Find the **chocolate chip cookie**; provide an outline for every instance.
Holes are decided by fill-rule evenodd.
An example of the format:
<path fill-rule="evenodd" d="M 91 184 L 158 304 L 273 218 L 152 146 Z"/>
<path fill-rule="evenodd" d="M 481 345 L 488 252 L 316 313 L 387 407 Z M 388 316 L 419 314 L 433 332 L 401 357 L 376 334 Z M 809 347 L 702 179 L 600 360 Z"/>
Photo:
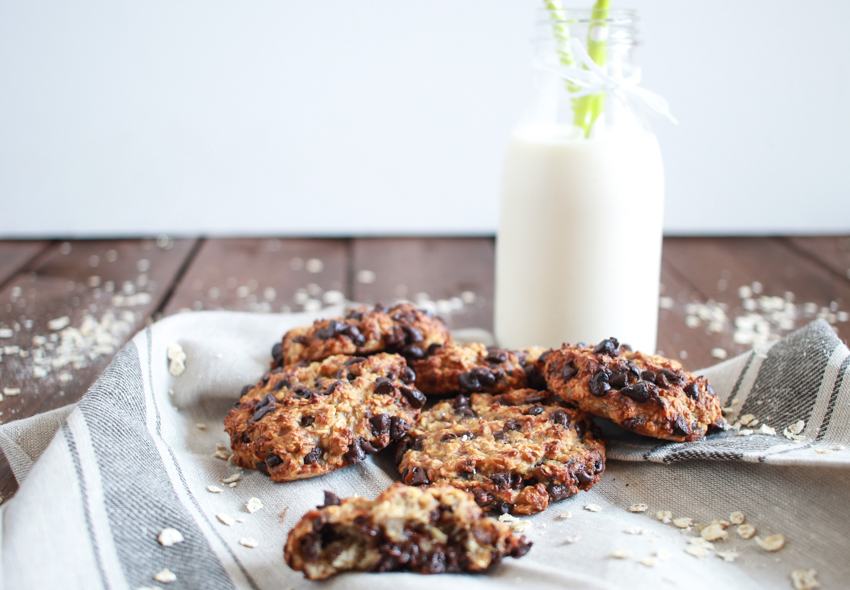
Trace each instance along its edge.
<path fill-rule="evenodd" d="M 349 312 L 346 316 L 332 319 L 318 320 L 311 326 L 291 329 L 272 350 L 272 367 L 291 366 L 301 362 L 315 362 L 334 355 L 365 355 L 380 352 L 398 353 L 410 359 L 423 358 L 430 345 L 451 342 L 449 331 L 441 319 L 408 303 L 402 303 L 386 309 L 379 304 L 370 310 L 365 307 Z"/>
<path fill-rule="evenodd" d="M 540 370 L 542 363 L 538 360 L 548 349 L 538 348 L 516 351 L 485 346 L 479 343 L 463 344 L 448 343 L 444 345 L 433 344 L 426 352 L 426 357 L 419 360 L 412 360 L 411 364 L 417 376 L 417 387 L 427 395 L 443 395 L 478 392 L 499 393 L 525 388 L 546 389 L 546 384 Z"/>
<path fill-rule="evenodd" d="M 284 558 L 291 568 L 303 572 L 309 580 L 322 580 L 344 571 L 365 571 L 376 572 L 405 571 L 426 574 L 482 571 L 506 557 L 520 558 L 529 551 L 532 543 L 513 535 L 509 526 L 486 517 L 470 495 L 447 485 L 418 488 L 396 483 L 372 501 L 359 497 L 340 500 L 332 493 L 325 492 L 325 505 L 306 513 L 289 533 L 284 549 Z"/>
<path fill-rule="evenodd" d="M 677 361 L 654 355 L 631 351 L 621 347 L 616 338 L 610 338 L 593 347 L 567 345 L 547 356 L 545 370 L 549 390 L 566 402 L 575 404 L 581 409 L 592 414 L 610 419 L 622 427 L 642 435 L 674 441 L 692 441 L 704 437 L 710 427 L 722 427 L 723 421 L 719 400 L 706 379 L 686 373 Z"/>
<path fill-rule="evenodd" d="M 321 475 L 362 461 L 366 455 L 384 449 L 392 440 L 399 441 L 417 419 L 426 400 L 424 395 L 412 385 L 413 375 L 402 356 L 381 353 L 369 357 L 333 356 L 321 362 L 275 370 L 255 386 L 246 386 L 239 401 L 225 418 L 225 429 L 229 434 L 236 464 L 242 467 L 257 469 L 270 476 L 273 481 L 289 481 Z"/>
<path fill-rule="evenodd" d="M 471 493 L 482 508 L 495 513 L 533 514 L 545 510 L 550 503 L 591 488 L 599 479 L 605 467 L 605 445 L 589 415 L 574 409 L 552 405 L 549 392 L 525 389 L 499 395 L 473 394 L 442 402 L 423 412 L 419 420 L 396 448 L 396 460 L 404 482 L 411 485 L 424 485 L 444 482 Z"/>

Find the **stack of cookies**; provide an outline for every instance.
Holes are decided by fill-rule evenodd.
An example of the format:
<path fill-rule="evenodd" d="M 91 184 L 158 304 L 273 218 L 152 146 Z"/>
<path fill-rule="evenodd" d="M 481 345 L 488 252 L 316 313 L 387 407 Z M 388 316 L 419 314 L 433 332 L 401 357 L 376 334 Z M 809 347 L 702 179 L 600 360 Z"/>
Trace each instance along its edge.
<path fill-rule="evenodd" d="M 530 544 L 484 514 L 532 514 L 597 483 L 605 470 L 605 444 L 592 416 L 604 417 L 635 433 L 673 441 L 695 441 L 723 423 L 719 401 L 707 381 L 684 372 L 678 362 L 630 350 L 612 337 L 593 347 L 564 345 L 561 349 L 506 350 L 477 344 L 455 344 L 443 321 L 404 302 L 387 309 L 379 305 L 289 331 L 273 349 L 271 370 L 257 385 L 247 385 L 225 420 L 237 465 L 261 471 L 275 481 L 288 481 L 321 475 L 363 461 L 368 453 L 392 452 L 402 480 L 372 502 L 359 498 L 339 500 L 330 494 L 322 508 L 308 512 L 290 534 L 284 551 L 288 564 L 312 579 L 323 579 L 342 571 L 413 571 L 423 573 L 479 571 L 507 556 L 519 557 L 529 550 Z"/>

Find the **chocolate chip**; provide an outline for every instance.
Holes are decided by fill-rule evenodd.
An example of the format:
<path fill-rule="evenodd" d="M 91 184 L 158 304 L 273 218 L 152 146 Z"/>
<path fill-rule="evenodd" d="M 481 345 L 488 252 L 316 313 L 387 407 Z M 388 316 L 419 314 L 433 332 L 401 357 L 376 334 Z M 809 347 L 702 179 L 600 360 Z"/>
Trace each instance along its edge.
<path fill-rule="evenodd" d="M 410 448 L 415 451 L 421 451 L 423 448 L 423 442 L 425 437 L 421 435 L 417 436 L 412 436 L 409 438 L 410 444 Z"/>
<path fill-rule="evenodd" d="M 385 308 L 381 302 L 374 304 L 373 311 L 378 312 L 382 312 L 386 309 Z"/>
<path fill-rule="evenodd" d="M 545 488 L 552 502 L 556 502 L 562 500 L 570 495 L 570 491 L 568 486 L 561 485 L 555 484 L 550 484 Z"/>
<path fill-rule="evenodd" d="M 678 384 L 682 381 L 682 377 L 675 372 L 669 369 L 665 368 L 659 371 L 658 374 L 659 380 L 658 384 L 666 387 L 670 385 Z"/>
<path fill-rule="evenodd" d="M 419 329 L 414 326 L 403 326 L 403 330 L 407 337 L 406 339 L 409 344 L 413 344 L 424 341 L 424 337 L 422 333 Z"/>
<path fill-rule="evenodd" d="M 265 375 L 264 375 L 261 381 L 265 386 L 270 381 L 271 375 L 269 374 Z"/>
<path fill-rule="evenodd" d="M 473 490 L 474 499 L 479 506 L 483 507 L 491 503 L 493 499 L 492 495 L 484 491 L 480 490 Z"/>
<path fill-rule="evenodd" d="M 332 395 L 338 387 L 342 385 L 344 383 L 340 380 L 337 380 L 332 383 L 325 389 L 324 394 L 325 395 Z"/>
<path fill-rule="evenodd" d="M 597 459 L 593 464 L 594 473 L 597 474 L 601 473 L 604 469 L 604 461 L 601 459 Z"/>
<path fill-rule="evenodd" d="M 615 373 L 610 377 L 609 382 L 610 386 L 615 389 L 621 389 L 627 386 L 627 375 L 624 371 L 623 373 Z"/>
<path fill-rule="evenodd" d="M 260 420 L 266 415 L 277 407 L 270 401 L 275 400 L 274 394 L 267 394 L 256 407 L 252 419 L 255 423 Z"/>
<path fill-rule="evenodd" d="M 657 383 L 657 377 L 655 373 L 649 370 L 645 370 L 641 372 L 640 377 L 645 381 L 653 384 Z"/>
<path fill-rule="evenodd" d="M 443 345 L 439 343 L 432 343 L 428 348 L 426 352 L 428 356 L 430 356 L 436 353 Z"/>
<path fill-rule="evenodd" d="M 488 362 L 497 364 L 506 362 L 509 358 L 509 355 L 507 351 L 496 348 L 488 348 L 488 353 L 484 360 Z"/>
<path fill-rule="evenodd" d="M 706 389 L 706 393 L 713 396 L 716 396 L 716 392 L 713 389 L 710 384 L 706 382 L 705 389 Z"/>
<path fill-rule="evenodd" d="M 402 439 L 409 430 L 409 425 L 405 419 L 394 415 L 390 420 L 390 437 L 392 441 L 398 441 Z"/>
<path fill-rule="evenodd" d="M 401 462 L 405 454 L 409 450 L 409 446 L 406 441 L 398 443 L 395 447 L 394 452 L 394 456 L 395 464 L 398 466 Z"/>
<path fill-rule="evenodd" d="M 248 393 L 254 388 L 254 385 L 248 384 L 243 387 L 240 393 L 240 398 L 245 396 Z"/>
<path fill-rule="evenodd" d="M 522 486 L 522 477 L 518 474 L 510 472 L 512 471 L 505 470 L 491 475 L 490 478 L 496 488 L 504 490 L 511 489 L 516 489 Z"/>
<path fill-rule="evenodd" d="M 368 454 L 372 454 L 377 453 L 380 449 L 373 444 L 369 441 L 363 438 L 359 438 L 359 445 L 362 450 Z"/>
<path fill-rule="evenodd" d="M 496 514 L 506 514 L 510 513 L 511 509 L 511 505 L 500 501 L 496 501 L 491 508 L 491 511 Z"/>
<path fill-rule="evenodd" d="M 377 414 L 369 418 L 369 421 L 376 436 L 382 436 L 390 430 L 390 416 L 387 414 Z"/>
<path fill-rule="evenodd" d="M 334 337 L 341 329 L 343 326 L 336 319 L 332 319 L 325 328 L 317 330 L 315 334 L 318 339 L 327 340 Z"/>
<path fill-rule="evenodd" d="M 531 407 L 526 411 L 526 415 L 535 416 L 540 414 L 544 412 L 544 408 L 539 405 L 535 405 Z"/>
<path fill-rule="evenodd" d="M 401 353 L 405 358 L 415 360 L 420 360 L 426 357 L 425 353 L 421 347 L 414 344 L 410 344 L 405 346 L 401 349 Z"/>
<path fill-rule="evenodd" d="M 409 367 L 405 367 L 400 377 L 401 381 L 406 384 L 410 384 L 415 382 L 416 376 L 415 372 Z"/>
<path fill-rule="evenodd" d="M 652 396 L 653 390 L 652 392 L 653 385 L 645 382 L 639 382 L 632 386 L 622 389 L 620 393 L 623 395 L 628 397 L 639 403 L 645 402 Z"/>
<path fill-rule="evenodd" d="M 426 485 L 431 483 L 424 469 L 418 466 L 412 468 L 410 474 L 410 478 L 409 485 Z"/>
<path fill-rule="evenodd" d="M 340 499 L 337 495 L 332 492 L 325 490 L 324 493 L 324 502 L 321 506 L 317 506 L 317 508 L 321 508 L 336 505 L 340 505 Z"/>
<path fill-rule="evenodd" d="M 634 430 L 643 424 L 644 424 L 644 420 L 641 418 L 630 418 L 622 421 L 621 425 L 625 428 L 630 430 Z"/>
<path fill-rule="evenodd" d="M 677 416 L 671 425 L 674 434 L 681 436 L 687 436 L 691 435 L 691 430 L 687 422 L 683 416 Z"/>
<path fill-rule="evenodd" d="M 361 346 L 366 343 L 366 339 L 359 329 L 359 328 L 355 326 L 350 324 L 346 324 L 340 332 L 342 334 L 348 337 L 352 342 L 356 346 Z"/>
<path fill-rule="evenodd" d="M 493 434 L 493 439 L 497 441 L 502 441 L 506 437 L 505 436 L 504 432 L 500 432 Z"/>
<path fill-rule="evenodd" d="M 316 462 L 321 457 L 323 452 L 321 448 L 317 446 L 305 455 L 303 462 L 306 465 L 312 464 Z"/>
<path fill-rule="evenodd" d="M 446 433 L 441 437 L 440 442 L 444 442 L 448 440 L 453 440 L 457 438 L 458 438 L 456 434 L 452 433 Z"/>
<path fill-rule="evenodd" d="M 348 450 L 344 456 L 349 463 L 354 464 L 361 462 L 365 459 L 365 453 L 363 447 L 362 449 L 359 441 L 363 439 L 357 439 L 351 443 Z"/>
<path fill-rule="evenodd" d="M 418 409 L 424 406 L 426 399 L 425 395 L 416 389 L 405 386 L 401 386 L 399 389 L 401 393 L 407 400 L 413 408 Z"/>
<path fill-rule="evenodd" d="M 524 425 L 515 419 L 510 419 L 505 422 L 504 429 L 505 432 L 510 431 L 518 431 L 522 430 L 523 426 Z"/>
<path fill-rule="evenodd" d="M 582 484 L 593 483 L 595 478 L 591 475 L 587 474 L 584 470 L 579 470 L 574 473 L 577 480 Z"/>
<path fill-rule="evenodd" d="M 693 381 L 684 388 L 684 393 L 691 399 L 695 401 L 699 400 L 701 394 L 699 386 L 697 382 Z"/>
<path fill-rule="evenodd" d="M 583 438 L 586 432 L 586 424 L 584 420 L 579 420 L 574 423 L 574 427 L 576 432 L 576 434 L 579 438 Z"/>
<path fill-rule="evenodd" d="M 278 342 L 272 347 L 271 353 L 273 360 L 278 361 L 283 357 L 282 342 Z"/>
<path fill-rule="evenodd" d="M 344 317 L 347 319 L 357 321 L 361 321 L 363 318 L 364 313 L 356 311 L 351 311 Z"/>
<path fill-rule="evenodd" d="M 475 412 L 469 407 L 464 407 L 455 411 L 460 417 L 467 418 L 472 418 L 476 417 Z"/>
<path fill-rule="evenodd" d="M 345 361 L 344 366 L 348 367 L 352 365 L 362 363 L 368 360 L 364 357 L 356 356 L 350 358 Z"/>
<path fill-rule="evenodd" d="M 613 357 L 617 355 L 619 347 L 619 341 L 615 338 L 611 337 L 611 338 L 604 340 L 597 345 L 594 349 L 593 354 L 602 354 Z"/>
<path fill-rule="evenodd" d="M 451 406 L 456 410 L 466 407 L 467 409 L 470 405 L 470 399 L 468 396 L 460 395 L 455 398 Z"/>
<path fill-rule="evenodd" d="M 640 378 L 641 374 L 641 370 L 635 362 L 630 360 L 625 362 L 625 366 L 628 374 L 633 376 L 635 379 Z"/>
<path fill-rule="evenodd" d="M 315 421 L 315 417 L 313 416 L 304 416 L 301 420 L 300 425 L 303 427 L 308 427 L 312 425 Z"/>
<path fill-rule="evenodd" d="M 256 469 L 265 475 L 269 476 L 269 472 L 268 467 L 264 461 L 259 461 L 256 466 Z"/>
<path fill-rule="evenodd" d="M 578 369 L 572 361 L 563 366 L 562 372 L 562 376 L 564 381 L 568 381 L 575 377 L 578 372 Z"/>
<path fill-rule="evenodd" d="M 266 457 L 265 463 L 269 468 L 273 468 L 283 463 L 283 461 L 280 457 L 275 454 L 271 454 Z"/>
<path fill-rule="evenodd" d="M 461 374 L 458 379 L 459 385 L 468 391 L 476 391 L 480 389 L 481 385 L 476 375 L 472 372 L 467 372 Z"/>
<path fill-rule="evenodd" d="M 291 385 L 290 381 L 286 378 L 284 377 L 277 381 L 273 387 L 274 392 L 275 391 L 279 391 L 286 387 L 288 387 Z"/>
<path fill-rule="evenodd" d="M 395 391 L 395 384 L 389 379 L 385 377 L 378 377 L 375 382 L 374 387 L 374 393 L 382 395 L 392 395 Z"/>
<path fill-rule="evenodd" d="M 314 392 L 307 388 L 299 385 L 291 389 L 291 393 L 293 398 L 298 399 L 303 399 L 308 400 L 313 398 Z"/>
<path fill-rule="evenodd" d="M 565 429 L 568 425 L 569 419 L 567 414 L 564 410 L 558 409 L 551 414 L 550 418 L 553 423 L 562 425 Z"/>
<path fill-rule="evenodd" d="M 405 344 L 406 335 L 401 328 L 396 326 L 389 331 L 385 336 L 386 346 L 390 349 L 401 349 Z"/>
<path fill-rule="evenodd" d="M 494 374 L 489 370 L 485 368 L 481 367 L 477 367 L 472 371 L 475 376 L 480 384 L 481 387 L 489 387 L 494 385 L 496 381 Z"/>
<path fill-rule="evenodd" d="M 425 573 L 430 574 L 438 574 L 446 572 L 446 558 L 445 554 L 439 551 L 436 551 L 428 557 L 427 564 L 425 568 Z"/>
<path fill-rule="evenodd" d="M 603 396 L 610 391 L 611 387 L 608 381 L 610 375 L 604 370 L 595 374 L 589 381 L 589 391 L 595 396 L 599 397 Z"/>

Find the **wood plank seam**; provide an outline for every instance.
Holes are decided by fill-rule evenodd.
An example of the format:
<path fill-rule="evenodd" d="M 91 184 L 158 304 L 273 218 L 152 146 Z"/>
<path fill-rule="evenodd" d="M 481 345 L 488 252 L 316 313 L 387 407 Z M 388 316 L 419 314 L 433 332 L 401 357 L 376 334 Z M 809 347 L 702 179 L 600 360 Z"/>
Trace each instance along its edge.
<path fill-rule="evenodd" d="M 177 272 L 174 276 L 169 287 L 158 304 L 152 316 L 161 317 L 168 303 L 174 294 L 178 286 L 196 258 L 201 248 L 207 239 L 205 236 L 198 236 L 193 245 Z"/>
<path fill-rule="evenodd" d="M 60 242 L 59 240 L 53 240 L 48 243 L 42 249 L 25 261 L 7 277 L 8 278 L 0 283 L 0 292 L 2 292 L 6 287 L 17 279 L 20 275 L 30 271 L 37 266 L 37 262 L 49 251 L 57 246 Z"/>
<path fill-rule="evenodd" d="M 843 275 L 839 272 L 835 270 L 832 266 L 810 251 L 799 248 L 785 237 L 777 237 L 772 239 L 789 250 L 798 255 L 807 259 L 828 272 L 842 281 L 848 279 L 847 275 Z"/>

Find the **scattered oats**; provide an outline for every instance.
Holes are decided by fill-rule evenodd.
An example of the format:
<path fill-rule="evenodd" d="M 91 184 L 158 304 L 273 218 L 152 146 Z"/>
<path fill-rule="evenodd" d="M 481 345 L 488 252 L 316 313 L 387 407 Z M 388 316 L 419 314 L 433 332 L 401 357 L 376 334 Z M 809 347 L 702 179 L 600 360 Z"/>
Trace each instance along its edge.
<path fill-rule="evenodd" d="M 150 268 L 151 265 L 149 259 L 139 259 L 136 265 L 138 272 L 143 273 L 147 272 Z"/>
<path fill-rule="evenodd" d="M 169 583 L 175 581 L 177 578 L 174 573 L 167 569 L 163 569 L 153 577 L 155 580 L 162 583 Z"/>
<path fill-rule="evenodd" d="M 569 511 L 564 511 L 555 518 L 558 520 L 564 520 L 568 519 L 572 517 L 572 513 Z"/>
<path fill-rule="evenodd" d="M 722 348 L 718 347 L 711 350 L 711 356 L 718 359 L 726 359 L 728 355 L 727 351 Z"/>
<path fill-rule="evenodd" d="M 0 338 L 10 338 L 14 336 L 14 332 L 12 329 L 6 328 L 2 328 L 4 329 L 0 329 Z"/>
<path fill-rule="evenodd" d="M 229 460 L 231 455 L 226 451 L 221 450 L 217 450 L 213 455 L 213 457 L 221 459 L 226 461 Z"/>
<path fill-rule="evenodd" d="M 46 369 L 42 367 L 38 366 L 34 366 L 36 367 L 33 367 L 33 373 L 34 377 L 38 378 L 42 378 L 46 377 L 48 373 Z"/>
<path fill-rule="evenodd" d="M 660 521 L 665 524 L 670 524 L 672 521 L 672 513 L 669 511 L 658 511 L 656 514 L 656 519 Z"/>
<path fill-rule="evenodd" d="M 226 445 L 221 443 L 217 443 L 216 445 L 216 449 L 219 451 L 225 451 L 230 450 L 228 449 L 231 448 Z"/>
<path fill-rule="evenodd" d="M 623 532 L 627 534 L 636 535 L 641 535 L 645 534 L 649 532 L 647 529 L 645 529 L 638 527 L 631 527 L 633 528 L 625 529 Z"/>
<path fill-rule="evenodd" d="M 846 311 L 838 311 L 836 314 L 836 318 L 838 322 L 847 322 L 850 318 L 850 313 Z"/>
<path fill-rule="evenodd" d="M 732 524 L 739 525 L 744 523 L 746 519 L 745 514 L 739 511 L 735 511 L 730 514 L 730 523 Z"/>
<path fill-rule="evenodd" d="M 821 454 L 831 454 L 833 451 L 830 449 L 814 448 L 814 452 Z"/>
<path fill-rule="evenodd" d="M 376 273 L 370 270 L 362 270 L 357 272 L 356 278 L 359 283 L 366 284 L 370 284 L 374 283 L 376 279 Z"/>
<path fill-rule="evenodd" d="M 206 424 L 202 423 L 198 423 L 197 422 L 196 427 L 198 430 L 206 430 L 207 428 Z"/>
<path fill-rule="evenodd" d="M 740 555 L 733 549 L 729 549 L 731 550 L 716 553 L 716 556 L 722 559 L 727 562 L 734 562 Z"/>
<path fill-rule="evenodd" d="M 745 436 L 752 435 L 754 431 L 751 429 L 742 429 L 737 432 L 737 436 Z"/>
<path fill-rule="evenodd" d="M 755 418 L 756 417 L 752 414 L 746 414 L 742 416 L 741 416 L 738 421 L 741 425 L 746 426 L 750 424 Z"/>
<path fill-rule="evenodd" d="M 748 539 L 752 538 L 756 531 L 755 526 L 748 524 L 742 524 L 737 527 L 737 534 L 743 538 Z"/>
<path fill-rule="evenodd" d="M 73 376 L 69 373 L 61 373 L 59 376 L 59 381 L 63 383 L 65 383 L 69 382 L 73 380 Z"/>
<path fill-rule="evenodd" d="M 240 523 L 244 523 L 245 522 L 245 518 L 243 517 L 235 517 L 236 522 Z"/>
<path fill-rule="evenodd" d="M 659 308 L 664 309 L 672 309 L 674 305 L 674 301 L 672 297 L 659 297 Z"/>
<path fill-rule="evenodd" d="M 517 522 L 521 519 L 516 518 L 510 514 L 506 513 L 501 515 L 498 517 L 499 522 L 506 523 Z"/>
<path fill-rule="evenodd" d="M 324 264 L 322 260 L 316 258 L 307 260 L 305 267 L 308 273 L 317 274 L 321 272 L 324 268 Z"/>
<path fill-rule="evenodd" d="M 233 474 L 232 475 L 222 479 L 220 479 L 220 482 L 223 483 L 228 484 L 236 482 L 240 479 L 241 479 L 242 473 L 238 472 Z"/>
<path fill-rule="evenodd" d="M 236 522 L 233 518 L 226 514 L 222 513 L 217 513 L 216 517 L 221 523 L 228 526 L 232 526 Z"/>
<path fill-rule="evenodd" d="M 630 551 L 623 549 L 617 549 L 612 552 L 611 557 L 617 559 L 626 559 L 631 555 Z"/>
<path fill-rule="evenodd" d="M 696 545 L 689 545 L 683 550 L 687 553 L 697 558 L 706 558 L 709 554 L 706 548 Z"/>
<path fill-rule="evenodd" d="M 164 546 L 169 547 L 173 545 L 184 541 L 185 540 L 182 534 L 177 530 L 173 528 L 165 528 L 160 533 L 157 539 L 160 544 Z"/>
<path fill-rule="evenodd" d="M 510 526 L 513 532 L 518 533 L 522 533 L 528 530 L 532 527 L 532 522 L 520 520 L 515 522 L 510 523 Z"/>
<path fill-rule="evenodd" d="M 660 549 L 655 554 L 658 559 L 660 559 L 664 560 L 669 559 L 672 555 L 668 551 L 661 549 Z"/>
<path fill-rule="evenodd" d="M 646 556 L 638 562 L 647 567 L 654 567 L 658 565 L 658 561 L 655 557 L 651 556 Z"/>
<path fill-rule="evenodd" d="M 839 451 L 844 450 L 845 447 L 843 445 L 837 444 L 839 445 L 835 445 L 833 448 L 834 451 Z"/>
<path fill-rule="evenodd" d="M 759 420 L 758 419 L 754 419 L 747 425 L 753 428 L 759 424 Z"/>
<path fill-rule="evenodd" d="M 744 285 L 744 286 L 739 287 L 738 294 L 741 299 L 749 299 L 752 295 L 752 289 L 748 286 Z"/>
<path fill-rule="evenodd" d="M 642 513 L 647 511 L 648 509 L 648 505 L 639 503 L 635 504 L 634 504 L 629 507 L 629 511 L 633 513 Z"/>
<path fill-rule="evenodd" d="M 70 323 L 70 318 L 67 316 L 64 316 L 48 321 L 48 328 L 55 331 L 60 331 L 67 327 Z"/>
<path fill-rule="evenodd" d="M 3 389 L 3 394 L 7 396 L 16 396 L 20 394 L 21 393 L 21 389 L 19 388 L 5 387 Z"/>
<path fill-rule="evenodd" d="M 250 513 L 254 513 L 263 508 L 262 502 L 256 497 L 252 497 L 245 505 L 246 510 Z"/>
<path fill-rule="evenodd" d="M 709 541 L 725 540 L 728 539 L 728 532 L 719 524 L 713 524 L 704 528 L 701 532 L 701 537 Z"/>
<path fill-rule="evenodd" d="M 793 434 L 799 435 L 803 431 L 805 427 L 805 420 L 799 420 L 793 424 L 788 426 L 788 430 Z"/>
<path fill-rule="evenodd" d="M 816 570 L 812 569 L 808 570 L 794 570 L 791 574 L 791 579 L 794 586 L 795 590 L 813 590 L 822 586 L 816 578 L 817 574 Z M 848 271 L 848 275 L 850 275 L 850 271 Z"/>
<path fill-rule="evenodd" d="M 768 435 L 776 435 L 776 430 L 772 427 L 769 426 L 765 424 L 761 424 L 761 426 L 757 432 L 761 434 Z"/>
<path fill-rule="evenodd" d="M 673 523 L 677 528 L 684 529 L 688 528 L 694 524 L 693 519 L 686 517 L 679 518 L 673 519 Z"/>
<path fill-rule="evenodd" d="M 579 535 L 576 535 L 572 536 L 566 537 L 562 543 L 562 545 L 567 545 L 574 544 L 580 541 L 581 537 Z"/>
<path fill-rule="evenodd" d="M 253 538 L 240 538 L 238 542 L 242 545 L 249 548 L 255 548 L 260 544 L 257 540 Z"/>
<path fill-rule="evenodd" d="M 180 344 L 176 343 L 168 344 L 167 351 L 167 357 L 169 361 L 169 371 L 172 375 L 177 376 L 181 375 L 185 369 L 185 362 L 187 357 Z"/>
<path fill-rule="evenodd" d="M 724 415 L 727 415 L 732 413 L 735 411 L 734 408 L 730 407 L 722 407 L 721 410 Z"/>
<path fill-rule="evenodd" d="M 345 302 L 345 295 L 341 291 L 335 290 L 329 290 L 323 294 L 322 299 L 325 304 L 330 305 L 340 304 Z"/>
<path fill-rule="evenodd" d="M 780 550 L 785 545 L 785 537 L 781 534 L 774 534 L 763 539 L 759 537 L 754 538 L 761 548 L 767 551 L 774 552 Z"/>
<path fill-rule="evenodd" d="M 223 491 L 222 489 L 217 486 L 213 485 L 211 485 L 206 488 L 208 492 L 213 493 L 222 493 Z"/>
<path fill-rule="evenodd" d="M 589 504 L 584 506 L 584 509 L 591 512 L 601 512 L 602 508 L 598 505 L 594 504 Z"/>

